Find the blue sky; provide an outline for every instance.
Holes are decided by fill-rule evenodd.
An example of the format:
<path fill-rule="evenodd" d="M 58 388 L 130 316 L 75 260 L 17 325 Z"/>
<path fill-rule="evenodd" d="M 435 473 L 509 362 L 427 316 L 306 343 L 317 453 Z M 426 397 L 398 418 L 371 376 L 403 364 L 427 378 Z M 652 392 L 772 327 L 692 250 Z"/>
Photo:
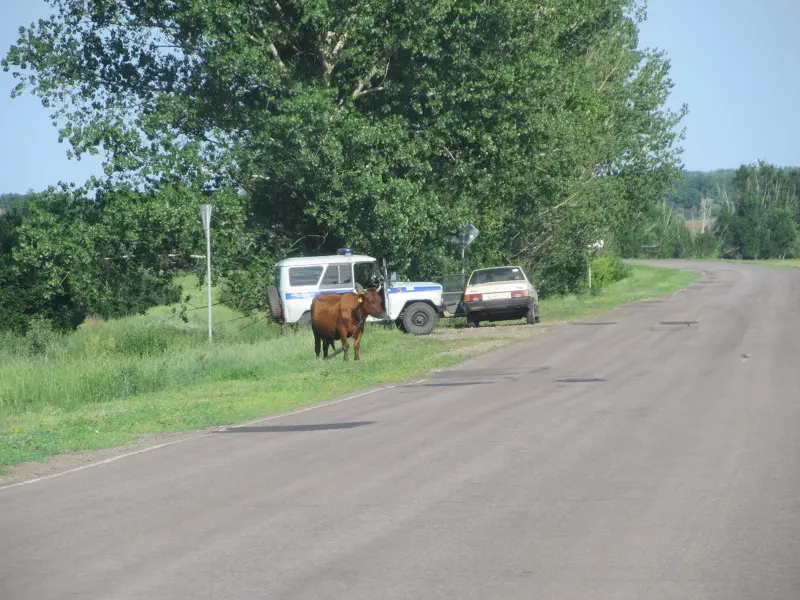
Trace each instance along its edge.
<path fill-rule="evenodd" d="M 641 27 L 640 46 L 664 49 L 672 63 L 671 76 L 675 84 L 669 104 L 675 108 L 687 102 L 690 112 L 681 125 L 686 127 L 683 161 L 687 169 L 705 170 L 733 167 L 763 159 L 781 166 L 800 166 L 800 80 L 797 63 L 800 58 L 800 35 L 795 34 L 800 18 L 800 0 L 770 0 L 766 3 L 747 0 L 649 0 L 648 19 Z M 91 174 L 100 172 L 100 159 L 90 157 L 80 161 L 66 159 L 66 144 L 59 144 L 56 130 L 51 124 L 48 112 L 37 98 L 28 95 L 12 100 L 8 97 L 15 82 L 9 73 L 0 72 L 0 192 L 24 192 L 30 189 L 39 190 L 63 180 L 81 183 Z M 7 48 L 17 40 L 18 27 L 49 14 L 49 7 L 41 0 L 0 0 L 0 54 L 5 55 Z"/>

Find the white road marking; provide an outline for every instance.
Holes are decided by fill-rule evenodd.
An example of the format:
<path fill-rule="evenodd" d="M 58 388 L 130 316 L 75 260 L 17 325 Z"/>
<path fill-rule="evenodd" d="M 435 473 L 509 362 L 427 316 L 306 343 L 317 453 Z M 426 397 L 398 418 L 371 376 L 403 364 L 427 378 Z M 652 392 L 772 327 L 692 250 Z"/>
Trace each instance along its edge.
<path fill-rule="evenodd" d="M 164 443 L 127 453 L 75 468 L 60 472 L 16 483 L 0 486 L 0 491 L 46 480 L 80 471 L 110 463 L 121 459 L 151 451 L 168 446 L 177 444 L 199 438 L 205 433 L 200 435 L 194 436 L 171 442 Z"/>

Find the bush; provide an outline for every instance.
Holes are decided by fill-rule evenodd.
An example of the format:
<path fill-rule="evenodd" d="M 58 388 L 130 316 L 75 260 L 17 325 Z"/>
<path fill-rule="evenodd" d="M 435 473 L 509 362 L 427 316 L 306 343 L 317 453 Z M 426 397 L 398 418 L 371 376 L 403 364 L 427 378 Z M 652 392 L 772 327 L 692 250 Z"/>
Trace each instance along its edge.
<path fill-rule="evenodd" d="M 50 321 L 43 317 L 34 317 L 29 322 L 24 336 L 25 348 L 28 354 L 35 356 L 45 354 L 60 338 L 59 334 L 54 330 Z"/>
<path fill-rule="evenodd" d="M 612 252 L 605 252 L 591 263 L 592 275 L 592 288 L 602 289 L 631 275 L 633 269 L 624 262 L 620 256 Z"/>
<path fill-rule="evenodd" d="M 692 238 L 693 242 L 693 251 L 691 256 L 695 258 L 718 258 L 720 250 L 719 242 L 713 231 L 709 229 L 702 233 L 695 233 Z"/>

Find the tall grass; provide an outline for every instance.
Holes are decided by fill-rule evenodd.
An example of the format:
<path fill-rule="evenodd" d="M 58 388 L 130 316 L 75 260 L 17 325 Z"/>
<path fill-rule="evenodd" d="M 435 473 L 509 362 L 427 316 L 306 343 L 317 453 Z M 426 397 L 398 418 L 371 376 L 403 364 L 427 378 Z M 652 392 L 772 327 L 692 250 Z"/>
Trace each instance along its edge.
<path fill-rule="evenodd" d="M 315 400 L 322 401 L 361 387 L 402 380 L 432 368 L 444 366 L 480 351 L 486 340 L 476 343 L 456 342 L 407 335 L 372 324 L 368 325 L 361 345 L 361 361 L 353 362 L 353 349 L 346 364 L 339 355 L 328 361 L 315 360 L 311 331 L 286 329 L 261 323 L 242 330 L 222 329 L 210 345 L 203 327 L 137 318 L 89 325 L 68 336 L 53 335 L 49 342 L 32 349 L 28 339 L 4 337 L 0 370 L 0 465 L 40 458 L 58 452 L 107 447 L 134 440 L 139 434 L 185 430 L 229 423 L 293 408 Z M 453 354 L 453 350 L 467 345 L 463 354 Z"/>

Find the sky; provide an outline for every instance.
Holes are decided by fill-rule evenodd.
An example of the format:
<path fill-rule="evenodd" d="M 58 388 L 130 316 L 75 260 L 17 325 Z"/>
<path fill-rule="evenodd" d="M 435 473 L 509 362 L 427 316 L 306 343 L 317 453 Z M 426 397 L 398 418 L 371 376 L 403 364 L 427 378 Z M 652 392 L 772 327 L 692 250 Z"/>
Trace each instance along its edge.
<path fill-rule="evenodd" d="M 670 77 L 675 84 L 667 105 L 676 109 L 686 102 L 690 111 L 679 126 L 687 128 L 682 161 L 688 170 L 707 170 L 736 167 L 762 159 L 780 166 L 800 166 L 800 80 L 797 61 L 800 57 L 800 36 L 795 33 L 800 20 L 800 0 L 648 0 L 648 19 L 640 26 L 640 46 L 664 50 L 671 63 Z M 43 189 L 60 181 L 82 183 L 91 175 L 101 173 L 99 157 L 88 157 L 80 161 L 66 159 L 67 145 L 58 143 L 58 134 L 40 100 L 29 94 L 12 100 L 9 95 L 16 81 L 0 69 L 0 193 Z M 51 9 L 41 0 L 0 0 L 0 55 L 5 56 L 8 47 L 17 41 L 19 26 L 49 15 Z"/>

